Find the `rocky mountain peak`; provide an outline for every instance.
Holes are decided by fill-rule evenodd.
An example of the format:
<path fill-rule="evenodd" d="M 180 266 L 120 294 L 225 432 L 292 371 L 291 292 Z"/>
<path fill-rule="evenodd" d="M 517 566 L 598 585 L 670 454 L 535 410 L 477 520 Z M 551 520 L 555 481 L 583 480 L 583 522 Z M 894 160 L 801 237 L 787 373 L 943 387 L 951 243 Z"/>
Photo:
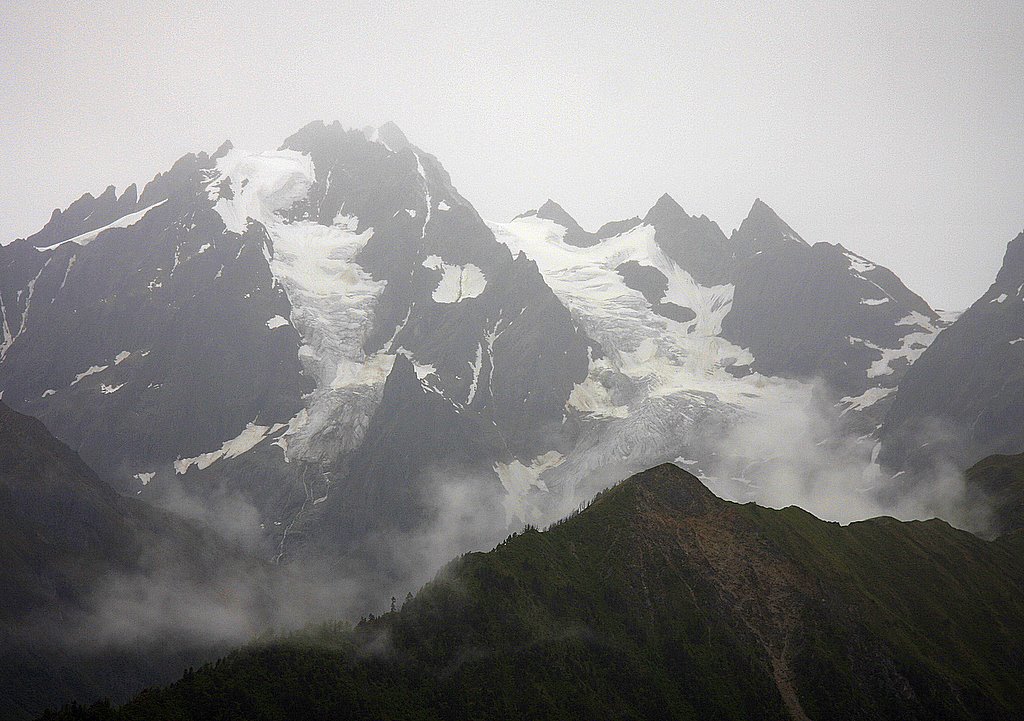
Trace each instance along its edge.
<path fill-rule="evenodd" d="M 754 202 L 747 216 L 730 239 L 734 259 L 741 260 L 759 252 L 793 244 L 804 246 L 810 245 L 778 215 L 771 207 L 758 198 Z"/>
<path fill-rule="evenodd" d="M 561 206 L 553 200 L 549 199 L 538 208 L 535 214 L 538 217 L 551 220 L 568 229 L 575 229 L 582 230 L 582 228 L 572 216 Z"/>
<path fill-rule="evenodd" d="M 409 140 L 400 128 L 392 121 L 387 121 L 377 129 L 377 138 L 394 151 L 398 151 L 410 146 Z"/>
<path fill-rule="evenodd" d="M 1007 245 L 1002 265 L 996 279 L 996 284 L 1003 284 L 1024 283 L 1024 230 Z"/>
<path fill-rule="evenodd" d="M 217 149 L 211 157 L 214 161 L 225 156 L 234 148 L 233 144 L 230 140 L 226 139 Z"/>
<path fill-rule="evenodd" d="M 680 217 L 689 218 L 685 210 L 667 193 L 661 196 L 643 219 L 644 224 L 657 225 L 664 222 L 679 219 Z"/>

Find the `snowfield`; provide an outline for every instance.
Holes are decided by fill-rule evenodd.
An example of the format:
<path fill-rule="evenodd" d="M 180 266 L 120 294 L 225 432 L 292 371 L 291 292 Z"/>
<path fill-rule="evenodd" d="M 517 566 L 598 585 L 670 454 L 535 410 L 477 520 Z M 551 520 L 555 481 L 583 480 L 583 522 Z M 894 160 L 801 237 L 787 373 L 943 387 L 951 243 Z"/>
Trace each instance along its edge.
<path fill-rule="evenodd" d="M 75 244 L 83 247 L 95 239 L 99 234 L 112 228 L 128 228 L 141 220 L 151 210 L 162 205 L 165 201 L 161 201 L 143 209 L 124 216 L 102 227 L 79 235 L 49 246 L 35 248 L 39 252 L 48 252 L 66 244 Z"/>

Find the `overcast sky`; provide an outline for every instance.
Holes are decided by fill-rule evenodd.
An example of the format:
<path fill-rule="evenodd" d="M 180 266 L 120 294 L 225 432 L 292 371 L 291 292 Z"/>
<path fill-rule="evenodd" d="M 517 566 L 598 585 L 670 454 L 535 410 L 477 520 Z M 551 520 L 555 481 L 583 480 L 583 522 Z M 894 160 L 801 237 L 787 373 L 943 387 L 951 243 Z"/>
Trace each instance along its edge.
<path fill-rule="evenodd" d="M 503 220 L 553 197 L 590 230 L 611 219 L 641 215 L 666 191 L 692 214 L 707 214 L 730 233 L 759 196 L 809 241 L 837 242 L 896 271 L 910 287 L 939 308 L 963 309 L 993 281 L 1007 242 L 1024 228 L 1024 2 L 833 3 L 541 2 L 182 2 L 88 3 L 7 1 L 0 29 L 0 239 L 26 236 L 84 192 L 148 180 L 186 152 L 215 149 L 226 137 L 245 149 L 271 149 L 308 120 L 338 120 L 352 128 L 394 120 L 415 144 L 440 157 L 460 191 L 489 219 Z"/>

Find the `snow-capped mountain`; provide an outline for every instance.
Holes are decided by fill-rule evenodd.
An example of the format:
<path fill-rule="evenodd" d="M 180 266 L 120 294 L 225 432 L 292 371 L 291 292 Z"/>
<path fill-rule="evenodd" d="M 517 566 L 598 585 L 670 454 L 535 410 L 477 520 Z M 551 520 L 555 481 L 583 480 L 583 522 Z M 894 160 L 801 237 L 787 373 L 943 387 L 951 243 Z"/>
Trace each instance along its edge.
<path fill-rule="evenodd" d="M 38 418 L 125 492 L 162 503 L 183 493 L 214 505 L 227 498 L 250 505 L 281 559 L 311 548 L 329 554 L 358 545 L 389 529 L 410 533 L 438 513 L 438 479 L 471 479 L 478 511 L 500 526 L 556 519 L 606 484 L 672 459 L 698 471 L 717 452 L 720 433 L 738 418 L 776 413 L 779 403 L 805 404 L 823 377 L 830 399 L 871 437 L 889 394 L 941 325 L 937 315 L 891 273 L 836 245 L 807 243 L 760 200 L 730 238 L 709 218 L 691 216 L 666 194 L 646 214 L 587 232 L 553 201 L 508 223 L 486 223 L 456 190 L 438 160 L 410 143 L 393 124 L 363 131 L 312 122 L 271 152 L 244 152 L 226 143 L 212 154 L 187 155 L 137 193 L 134 189 L 81 198 L 32 236 L 0 248 L 0 387 L 5 402 Z"/>
<path fill-rule="evenodd" d="M 217 155 L 187 155 L 147 185 L 138 201 L 132 188 L 116 199 L 112 190 L 93 200 L 88 195 L 54 218 L 40 233 L 0 249 L 0 292 L 4 339 L 0 376 L 6 402 L 37 417 L 106 477 L 152 473 L 157 463 L 200 454 L 237 435 L 250 422 L 267 426 L 290 420 L 301 407 L 301 394 L 310 387 L 295 351 L 298 336 L 294 329 L 271 327 L 275 318 L 289 316 L 289 300 L 267 265 L 270 239 L 263 227 L 254 223 L 241 233 L 228 232 L 207 188 L 209 178 L 228 151 L 225 146 Z M 128 213 L 110 222 L 114 211 Z"/>
<path fill-rule="evenodd" d="M 1024 451 L 1024 232 L 1008 243 L 1002 266 L 989 290 L 955 320 L 922 355 L 906 374 L 895 395 L 882 429 L 883 448 L 881 457 L 895 467 L 906 467 L 937 452 L 963 468 L 992 453 L 1012 454 Z"/>
<path fill-rule="evenodd" d="M 6 402 L 37 416 L 96 467 L 134 493 L 157 498 L 169 487 L 241 494 L 259 509 L 267 527 L 285 536 L 301 515 L 344 516 L 339 533 L 357 535 L 388 517 L 402 527 L 412 523 L 423 500 L 416 479 L 432 468 L 454 464 L 480 475 L 522 516 L 521 499 L 533 486 L 507 469 L 553 450 L 574 385 L 585 380 L 592 345 L 544 282 L 532 261 L 500 245 L 436 160 L 409 143 L 393 124 L 365 132 L 315 122 L 290 137 L 277 152 L 245 153 L 225 144 L 216 153 L 186 156 L 142 191 L 83 198 L 34 236 L 0 249 L 4 341 L 0 380 Z"/>
<path fill-rule="evenodd" d="M 907 289 L 893 273 L 835 244 L 808 244 L 759 199 L 739 228 L 728 239 L 709 218 L 690 216 L 666 194 L 643 218 L 606 225 L 585 244 L 578 240 L 581 229 L 558 205 L 549 200 L 540 210 L 522 214 L 508 224 L 491 224 L 497 235 L 513 249 L 536 259 L 548 283 L 581 321 L 583 329 L 606 348 L 632 353 L 637 342 L 621 335 L 642 333 L 666 364 L 686 373 L 682 386 L 695 390 L 694 380 L 719 375 L 718 394 L 725 387 L 737 389 L 745 399 L 750 391 L 734 380 L 752 372 L 760 374 L 749 382 L 761 386 L 771 377 L 805 380 L 823 379 L 844 410 L 868 409 L 893 392 L 903 374 L 945 324 L 925 301 Z"/>
<path fill-rule="evenodd" d="M 722 324 L 725 337 L 751 350 L 755 358 L 753 368 L 765 374 L 792 377 L 821 376 L 850 406 L 863 407 L 876 403 L 894 390 L 906 370 L 946 324 L 924 300 L 906 288 L 896 275 L 839 245 L 820 242 L 809 245 L 764 203 L 758 200 L 731 240 L 733 263 L 731 279 L 735 286 L 732 310 Z"/>

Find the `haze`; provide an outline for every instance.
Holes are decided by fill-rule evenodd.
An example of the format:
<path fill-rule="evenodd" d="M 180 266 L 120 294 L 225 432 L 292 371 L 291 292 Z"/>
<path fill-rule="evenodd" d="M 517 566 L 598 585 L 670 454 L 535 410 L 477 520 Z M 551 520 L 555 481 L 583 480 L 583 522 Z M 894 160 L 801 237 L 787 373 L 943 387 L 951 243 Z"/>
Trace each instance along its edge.
<path fill-rule="evenodd" d="M 487 219 L 504 220 L 553 197 L 590 230 L 608 220 L 643 214 L 666 191 L 693 214 L 707 214 L 729 232 L 743 219 L 754 197 L 761 197 L 809 241 L 838 242 L 892 269 L 937 308 L 963 309 L 989 287 L 1008 241 L 1024 228 L 1024 81 L 1024 6 L 1017 2 L 951 3 L 773 3 L 771 8 L 723 3 L 539 3 L 504 2 L 183 3 L 135 3 L 8 2 L 0 34 L 0 149 L 5 160 L 0 180 L 0 240 L 29 235 L 83 192 L 147 181 L 187 151 L 214 150 L 226 137 L 245 149 L 270 149 L 311 119 L 339 120 L 350 128 L 394 120 L 416 144 L 440 157 L 459 189 Z"/>

